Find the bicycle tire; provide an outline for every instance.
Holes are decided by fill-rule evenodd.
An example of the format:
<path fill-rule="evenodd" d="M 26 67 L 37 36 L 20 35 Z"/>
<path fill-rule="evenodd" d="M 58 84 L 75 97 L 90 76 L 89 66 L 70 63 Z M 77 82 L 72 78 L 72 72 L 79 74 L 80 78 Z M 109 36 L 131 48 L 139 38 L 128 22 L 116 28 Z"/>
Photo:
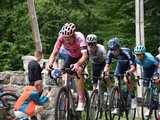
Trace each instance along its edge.
<path fill-rule="evenodd" d="M 108 94 L 105 102 L 104 100 L 105 104 L 105 119 L 108 120 L 109 120 L 109 116 L 108 118 L 109 112 L 109 97 Z"/>
<path fill-rule="evenodd" d="M 0 99 L 2 106 L 1 105 L 0 109 L 5 109 L 5 113 L 8 115 L 5 117 L 10 118 L 12 118 L 10 119 L 15 118 L 14 111 L 14 105 L 18 98 L 18 96 L 16 94 L 12 93 L 3 93 L 0 95 Z"/>
<path fill-rule="evenodd" d="M 113 113 L 112 111 L 117 108 L 120 109 L 120 100 L 119 96 L 115 95 L 118 94 L 116 92 L 117 90 L 119 95 L 119 91 L 117 86 L 113 87 L 111 90 L 111 94 L 109 100 L 109 119 L 112 120 L 116 119 L 120 120 L 121 116 L 120 114 L 120 110 L 117 111 L 117 113 Z M 114 118 L 117 116 L 119 118 Z"/>
<path fill-rule="evenodd" d="M 142 116 L 142 120 L 155 120 L 153 119 L 157 120 L 158 118 L 157 111 L 159 111 L 155 109 L 151 110 L 150 106 L 151 102 L 150 104 L 151 100 L 151 94 L 149 89 L 146 89 L 146 90 L 143 97 L 142 108 L 141 112 Z M 154 115 L 153 113 L 154 111 Z"/>
<path fill-rule="evenodd" d="M 98 94 L 98 90 L 94 90 L 91 95 L 89 105 L 89 115 L 88 116 L 89 120 L 98 120 L 98 116 L 100 111 L 98 110 L 100 110 L 99 106 L 100 108 L 100 104 L 98 98 L 99 100 Z"/>
<path fill-rule="evenodd" d="M 125 119 L 130 120 L 135 120 L 136 114 L 136 108 L 132 108 L 131 105 L 131 95 L 128 94 L 127 98 L 125 99 L 128 101 L 125 101 L 126 103 L 125 107 L 126 105 L 127 107 L 127 111 L 125 111 L 129 113 L 127 114 L 126 112 L 127 115 L 126 116 L 127 118 Z"/>
<path fill-rule="evenodd" d="M 70 105 L 69 96 L 67 92 L 67 88 L 66 87 L 62 87 L 59 91 L 56 99 L 55 110 L 55 120 L 71 120 L 72 119 L 71 116 Z"/>

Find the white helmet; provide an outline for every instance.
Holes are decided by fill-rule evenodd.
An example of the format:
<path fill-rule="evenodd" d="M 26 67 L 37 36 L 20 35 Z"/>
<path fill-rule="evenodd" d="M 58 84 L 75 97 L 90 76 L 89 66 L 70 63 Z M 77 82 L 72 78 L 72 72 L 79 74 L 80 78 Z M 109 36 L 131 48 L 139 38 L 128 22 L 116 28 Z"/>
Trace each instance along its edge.
<path fill-rule="evenodd" d="M 86 41 L 88 43 L 97 43 L 97 36 L 94 34 L 89 34 L 88 36 L 87 34 Z"/>
<path fill-rule="evenodd" d="M 75 24 L 73 23 L 66 23 L 63 28 L 62 32 L 62 36 L 63 35 L 66 37 L 72 36 L 75 32 L 76 28 Z"/>

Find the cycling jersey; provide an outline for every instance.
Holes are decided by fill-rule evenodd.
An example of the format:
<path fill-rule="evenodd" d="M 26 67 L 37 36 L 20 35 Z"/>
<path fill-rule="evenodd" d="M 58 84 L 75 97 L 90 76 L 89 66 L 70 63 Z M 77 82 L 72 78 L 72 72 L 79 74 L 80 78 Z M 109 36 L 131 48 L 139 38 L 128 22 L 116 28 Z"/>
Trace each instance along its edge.
<path fill-rule="evenodd" d="M 95 64 L 99 64 L 104 63 L 106 55 L 106 51 L 103 45 L 97 44 L 97 49 L 95 51 L 91 51 L 89 47 L 88 48 L 89 53 L 89 57 L 92 63 Z"/>
<path fill-rule="evenodd" d="M 144 69 L 147 69 L 154 65 L 158 64 L 158 62 L 157 61 L 151 53 L 145 52 L 144 55 L 144 59 L 145 60 L 141 61 L 138 59 L 137 58 L 135 59 L 137 64 L 140 64 L 138 65 L 143 66 Z"/>
<path fill-rule="evenodd" d="M 48 97 L 44 96 L 39 97 L 39 94 L 41 94 L 36 91 L 34 86 L 26 86 L 22 94 L 18 99 L 15 104 L 15 111 L 19 111 L 25 113 L 30 116 L 32 116 L 33 112 L 34 113 L 36 105 L 43 105 L 48 102 Z"/>
<path fill-rule="evenodd" d="M 115 71 L 115 75 L 118 76 L 121 74 L 122 74 L 130 68 L 130 65 L 134 65 L 135 64 L 134 59 L 134 57 L 129 48 L 121 48 L 120 50 L 120 54 L 118 56 L 114 56 L 114 55 L 111 50 L 108 51 L 106 59 L 106 64 L 111 64 L 112 61 L 112 57 L 113 58 L 117 59 L 117 63 Z"/>
<path fill-rule="evenodd" d="M 143 67 L 143 77 L 146 78 L 151 78 L 153 75 L 157 67 L 156 65 L 159 63 L 157 61 L 152 54 L 151 56 L 151 53 L 145 52 L 144 55 L 144 59 L 145 60 L 141 61 L 138 59 L 137 58 L 135 59 L 136 63 Z M 149 80 L 143 82 L 147 82 L 143 84 L 146 86 L 148 86 L 149 82 Z"/>
<path fill-rule="evenodd" d="M 64 46 L 64 47 L 68 52 L 69 55 L 74 58 L 78 58 L 82 56 L 81 52 L 86 51 L 87 51 L 87 46 L 84 35 L 80 32 L 75 32 L 75 36 L 74 43 L 70 44 L 72 43 L 69 43 L 65 42 L 65 39 L 63 35 L 60 35 L 57 40 L 54 47 L 54 50 L 59 51 L 59 50 L 63 44 Z"/>

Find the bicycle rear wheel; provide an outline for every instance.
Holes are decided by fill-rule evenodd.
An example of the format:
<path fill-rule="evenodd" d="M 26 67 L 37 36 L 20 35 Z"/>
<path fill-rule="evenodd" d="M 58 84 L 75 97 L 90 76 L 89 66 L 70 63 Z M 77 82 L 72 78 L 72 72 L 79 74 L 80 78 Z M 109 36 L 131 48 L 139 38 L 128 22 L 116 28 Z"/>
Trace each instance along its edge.
<path fill-rule="evenodd" d="M 12 93 L 2 93 L 4 94 L 0 95 L 0 101 L 1 103 L 0 104 L 3 106 L 0 106 L 0 109 L 3 110 L 5 115 L 6 115 L 5 118 L 6 120 L 10 119 L 14 119 L 15 118 L 14 111 L 14 105 L 18 98 L 18 96 Z"/>
<path fill-rule="evenodd" d="M 88 114 L 89 112 L 88 118 L 89 116 L 89 120 L 98 120 L 99 115 L 100 113 L 99 114 L 100 110 L 99 112 L 100 108 L 99 109 L 100 105 L 98 94 L 98 90 L 94 90 L 91 95 L 89 105 L 89 110 Z"/>
<path fill-rule="evenodd" d="M 66 87 L 62 87 L 59 92 L 56 100 L 55 111 L 55 120 L 69 120 L 73 119 L 71 118 L 71 114 L 70 105 L 69 96 L 67 92 L 67 88 Z"/>

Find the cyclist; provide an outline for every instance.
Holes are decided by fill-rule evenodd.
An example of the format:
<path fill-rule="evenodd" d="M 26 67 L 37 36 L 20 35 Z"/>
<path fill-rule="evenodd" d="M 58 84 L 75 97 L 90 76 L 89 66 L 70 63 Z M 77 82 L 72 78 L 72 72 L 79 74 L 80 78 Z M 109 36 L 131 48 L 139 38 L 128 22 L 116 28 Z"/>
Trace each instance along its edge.
<path fill-rule="evenodd" d="M 134 48 L 134 52 L 136 56 L 136 60 L 135 58 L 136 63 L 143 67 L 143 78 L 145 78 L 149 80 L 149 78 L 151 78 L 156 71 L 158 66 L 158 62 L 151 53 L 147 52 L 146 51 L 144 46 L 142 45 L 138 45 Z M 143 81 L 143 85 L 147 87 L 149 85 L 149 81 L 145 81 L 147 80 Z"/>
<path fill-rule="evenodd" d="M 55 62 L 57 54 L 58 54 L 59 50 L 63 44 L 64 48 L 68 50 L 68 55 L 67 60 L 63 63 L 65 63 L 64 66 L 66 68 L 68 68 L 72 66 L 72 70 L 73 70 L 78 73 L 79 78 L 77 78 L 77 91 L 79 96 L 78 105 L 76 110 L 79 111 L 83 111 L 84 109 L 84 99 L 85 101 L 84 94 L 84 78 L 82 74 L 84 70 L 85 63 L 88 57 L 87 51 L 87 47 L 84 35 L 80 32 L 76 32 L 76 28 L 75 24 L 71 23 L 68 23 L 65 27 L 63 33 L 62 31 L 62 35 L 59 36 L 56 42 L 53 50 L 50 56 L 49 60 L 49 64 L 50 66 Z"/>
<path fill-rule="evenodd" d="M 106 60 L 106 64 L 104 69 L 105 77 L 107 80 L 109 75 L 111 63 L 112 62 L 112 58 L 113 58 L 117 59 L 117 63 L 114 74 L 116 80 L 117 78 L 117 80 L 121 77 L 118 75 L 121 75 L 125 73 L 130 76 L 132 75 L 132 74 L 135 70 L 134 56 L 130 50 L 129 48 L 121 48 L 119 42 L 119 38 L 116 37 L 112 38 L 108 41 L 108 46 L 109 50 L 107 54 Z M 132 90 L 131 98 L 132 96 L 132 107 L 136 107 L 135 105 L 136 101 L 135 100 L 135 96 Z M 128 87 L 132 87 L 130 86 L 132 85 L 128 83 L 131 83 L 129 82 L 124 79 L 124 81 Z M 117 110 L 116 108 L 114 112 L 117 112 Z M 132 88 L 128 88 L 130 89 Z"/>
<path fill-rule="evenodd" d="M 98 78 L 99 78 L 104 68 L 105 64 L 106 51 L 103 45 L 99 44 L 97 44 L 97 36 L 94 34 L 89 34 L 88 36 L 87 34 L 86 40 L 88 48 L 89 56 L 89 58 L 92 64 L 92 68 L 93 84 L 93 89 L 94 91 L 97 87 Z"/>
<path fill-rule="evenodd" d="M 39 97 L 40 93 L 41 95 L 42 87 L 42 80 L 36 80 L 34 83 L 34 85 L 30 85 L 26 86 L 22 94 L 18 99 L 15 104 L 14 110 L 16 111 L 14 111 L 16 118 L 17 118 L 21 120 L 29 120 L 29 118 L 32 118 L 32 120 L 37 120 L 37 118 L 36 118 L 31 117 L 36 115 L 36 106 L 38 105 L 40 106 L 38 111 L 43 111 L 44 107 L 44 106 L 48 101 L 48 97 L 49 97 L 51 93 L 49 91 L 48 94 L 45 96 L 43 96 Z"/>
<path fill-rule="evenodd" d="M 144 46 L 142 45 L 138 45 L 134 48 L 134 52 L 136 56 L 136 60 L 135 58 L 136 63 L 143 67 L 143 72 L 142 76 L 145 80 L 143 81 L 143 85 L 144 87 L 148 87 L 149 85 L 150 78 L 152 77 L 157 70 L 158 64 L 157 60 L 154 57 L 151 53 L 147 52 L 146 51 Z M 152 97 L 152 99 L 150 104 L 151 106 L 149 107 L 153 108 L 157 108 L 158 104 L 158 101 L 156 97 Z M 150 111 L 146 111 L 145 115 L 146 114 L 147 115 L 149 114 L 148 112 Z M 156 90 L 155 86 L 151 86 L 154 87 Z"/>

